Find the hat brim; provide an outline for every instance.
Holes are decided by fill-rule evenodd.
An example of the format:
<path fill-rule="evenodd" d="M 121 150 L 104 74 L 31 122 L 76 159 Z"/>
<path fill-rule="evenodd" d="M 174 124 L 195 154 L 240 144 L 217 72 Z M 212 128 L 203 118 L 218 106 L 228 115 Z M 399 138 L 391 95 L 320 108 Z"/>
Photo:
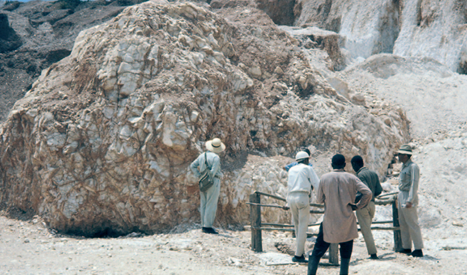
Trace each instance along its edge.
<path fill-rule="evenodd" d="M 212 144 L 212 140 L 206 142 L 206 146 L 207 150 L 208 150 L 215 153 L 219 153 L 224 151 L 226 147 L 224 143 L 221 142 L 221 145 L 218 147 L 214 147 Z"/>
<path fill-rule="evenodd" d="M 413 155 L 413 153 L 408 151 L 398 150 L 397 152 L 398 154 Z"/>

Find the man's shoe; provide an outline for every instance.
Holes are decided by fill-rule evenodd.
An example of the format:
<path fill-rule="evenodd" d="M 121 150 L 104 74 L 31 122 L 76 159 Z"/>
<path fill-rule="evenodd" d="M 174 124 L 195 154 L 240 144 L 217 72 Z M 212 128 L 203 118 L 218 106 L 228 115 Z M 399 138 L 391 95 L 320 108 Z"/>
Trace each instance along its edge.
<path fill-rule="evenodd" d="M 208 233 L 207 230 L 209 228 L 203 227 L 202 228 L 202 232 L 204 233 Z"/>
<path fill-rule="evenodd" d="M 292 259 L 292 262 L 305 263 L 309 262 L 305 259 L 304 255 L 300 256 L 300 257 L 295 255 Z"/>
<path fill-rule="evenodd" d="M 204 233 L 211 234 L 217 234 L 219 233 L 212 228 L 210 226 L 209 228 L 205 228 L 205 229 Z"/>
<path fill-rule="evenodd" d="M 411 249 L 401 249 L 403 250 L 399 250 L 398 253 L 403 253 L 404 254 L 411 255 Z"/>
<path fill-rule="evenodd" d="M 417 249 L 419 250 L 415 250 L 410 254 L 414 257 L 424 257 L 423 253 L 421 249 Z"/>
<path fill-rule="evenodd" d="M 379 259 L 377 255 L 378 254 L 371 254 L 370 257 L 370 259 L 377 260 L 375 259 Z"/>

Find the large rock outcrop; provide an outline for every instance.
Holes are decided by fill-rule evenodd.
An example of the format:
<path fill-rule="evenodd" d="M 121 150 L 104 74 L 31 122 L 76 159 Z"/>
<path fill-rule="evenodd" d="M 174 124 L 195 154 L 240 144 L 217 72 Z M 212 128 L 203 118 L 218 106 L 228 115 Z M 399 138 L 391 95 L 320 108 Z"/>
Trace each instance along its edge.
<path fill-rule="evenodd" d="M 221 192 L 218 222 L 231 225 L 244 224 L 248 219 L 248 207 L 245 203 L 252 190 L 258 190 L 285 195 L 285 175 L 281 167 L 300 146 L 311 146 L 318 175 L 329 171 L 329 157 L 338 151 L 349 157 L 354 154 L 363 154 L 368 165 L 382 175 L 395 149 L 408 138 L 407 120 L 403 111 L 386 105 L 384 110 L 371 108 L 361 102 L 354 103 L 335 91 L 321 74 L 313 68 L 297 45 L 298 41 L 275 26 L 263 12 L 253 8 L 247 10 L 223 9 L 218 15 L 190 3 L 174 4 L 159 4 L 149 2 L 127 8 L 109 22 L 82 32 L 77 38 L 71 55 L 45 70 L 23 99 L 17 102 L 1 129 L 1 172 L 0 191 L 2 208 L 15 207 L 41 215 L 51 227 L 64 232 L 95 236 L 101 234 L 123 234 L 133 231 L 154 232 L 168 229 L 177 224 L 199 220 L 197 183 L 187 166 L 203 149 L 203 142 L 213 137 L 220 137 L 229 147 L 222 160 L 225 171 Z M 264 211 L 265 219 L 277 221 L 290 220 L 286 214 L 273 209 Z"/>

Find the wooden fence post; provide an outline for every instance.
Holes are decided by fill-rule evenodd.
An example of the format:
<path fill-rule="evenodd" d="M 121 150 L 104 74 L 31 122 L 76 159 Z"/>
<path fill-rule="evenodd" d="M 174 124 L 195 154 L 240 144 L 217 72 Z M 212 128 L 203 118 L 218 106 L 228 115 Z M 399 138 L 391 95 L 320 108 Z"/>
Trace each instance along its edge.
<path fill-rule="evenodd" d="M 402 250 L 401 234 L 400 230 L 395 230 L 393 231 L 394 235 L 394 249 L 396 252 Z M 397 204 L 398 203 L 397 198 L 396 198 L 392 204 L 393 220 L 393 227 L 400 227 L 399 221 L 399 217 L 398 213 Z"/>
<path fill-rule="evenodd" d="M 329 263 L 337 265 L 339 265 L 338 252 L 338 244 L 334 243 L 331 243 L 329 249 Z"/>
<path fill-rule="evenodd" d="M 256 252 L 262 252 L 262 237 L 261 230 L 259 229 L 261 226 L 261 206 L 255 205 L 250 205 L 250 213 L 251 235 L 251 249 Z M 260 195 L 255 192 L 249 196 L 250 203 L 260 204 Z"/>

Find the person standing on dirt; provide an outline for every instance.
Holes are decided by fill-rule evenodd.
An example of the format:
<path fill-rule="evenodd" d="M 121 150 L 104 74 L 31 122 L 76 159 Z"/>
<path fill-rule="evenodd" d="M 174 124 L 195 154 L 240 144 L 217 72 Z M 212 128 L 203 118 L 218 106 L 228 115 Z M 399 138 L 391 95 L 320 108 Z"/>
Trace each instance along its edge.
<path fill-rule="evenodd" d="M 358 238 L 356 218 L 352 211 L 364 208 L 372 198 L 371 190 L 354 175 L 344 171 L 346 165 L 345 158 L 342 154 L 336 154 L 332 159 L 332 165 L 333 171 L 322 176 L 319 185 L 317 197 L 317 203 L 325 203 L 325 211 L 323 221 L 320 226 L 318 237 L 308 264 L 308 275 L 315 275 L 317 271 L 319 262 L 329 247 L 331 243 L 339 243 L 341 259 L 340 274 L 348 274 L 349 265 L 353 247 L 353 239 Z M 355 202 L 357 191 L 363 195 L 356 205 Z"/>
<path fill-rule="evenodd" d="M 353 169 L 356 173 L 358 178 L 371 190 L 372 194 L 372 198 L 366 207 L 363 208 L 356 211 L 356 215 L 365 241 L 368 253 L 370 255 L 370 259 L 378 259 L 377 255 L 377 251 L 374 240 L 371 230 L 371 224 L 375 214 L 375 205 L 374 201 L 376 197 L 382 193 L 382 188 L 378 176 L 375 172 L 370 170 L 364 166 L 364 162 L 362 156 L 357 155 L 352 158 L 351 163 Z M 356 203 L 357 203 L 362 194 L 357 193 Z"/>
<path fill-rule="evenodd" d="M 283 168 L 287 173 L 290 169 L 291 168 L 298 164 L 298 162 L 293 162 L 287 165 Z M 307 153 L 310 157 L 311 155 L 311 153 L 309 149 L 307 148 L 303 149 L 303 151 Z M 307 164 L 311 167 L 313 166 L 311 163 Z"/>
<path fill-rule="evenodd" d="M 201 172 L 206 170 L 204 169 L 210 169 L 212 174 L 214 177 L 214 181 L 213 185 L 203 192 L 200 191 L 200 207 L 202 231 L 203 233 L 214 234 L 218 234 L 213 227 L 212 227 L 215 219 L 220 191 L 220 179 L 222 175 L 221 170 L 219 154 L 224 151 L 226 147 L 219 138 L 215 138 L 206 142 L 206 147 L 209 152 L 201 153 L 196 160 L 191 163 L 190 167 L 194 174 L 199 178 L 201 177 Z"/>
<path fill-rule="evenodd" d="M 402 241 L 402 250 L 399 252 L 416 257 L 423 257 L 423 243 L 421 231 L 418 221 L 418 216 L 417 209 L 418 203 L 419 167 L 411 160 L 412 154 L 412 149 L 410 145 L 402 145 L 400 149 L 397 152 L 398 159 L 403 163 L 402 169 L 400 173 L 399 186 L 398 204 L 400 229 Z M 411 251 L 412 245 L 412 240 L 414 245 L 414 252 Z"/>
<path fill-rule="evenodd" d="M 288 185 L 287 204 L 283 209 L 291 209 L 293 222 L 294 223 L 296 238 L 296 246 L 295 255 L 292 259 L 293 262 L 306 262 L 304 249 L 307 236 L 307 231 L 310 218 L 310 201 L 312 190 L 317 188 L 319 184 L 319 179 L 312 167 L 309 166 L 309 154 L 303 151 L 301 151 L 296 154 L 296 160 L 298 164 L 292 167 L 288 172 Z"/>

